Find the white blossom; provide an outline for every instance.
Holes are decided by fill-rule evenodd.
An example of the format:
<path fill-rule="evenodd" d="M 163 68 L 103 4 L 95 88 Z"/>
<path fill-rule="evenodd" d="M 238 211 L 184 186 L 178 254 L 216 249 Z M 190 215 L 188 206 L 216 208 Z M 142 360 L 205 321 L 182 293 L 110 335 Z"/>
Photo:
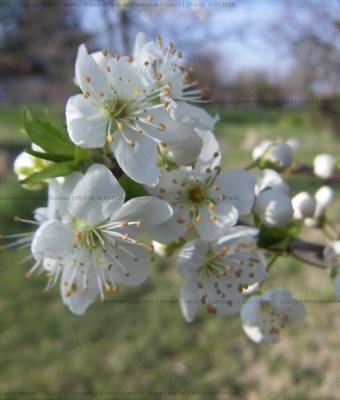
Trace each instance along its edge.
<path fill-rule="evenodd" d="M 327 179 L 331 178 L 334 173 L 336 169 L 336 160 L 332 155 L 328 154 L 321 154 L 317 156 L 316 156 L 313 162 L 314 172 L 314 174 L 320 178 L 325 179 Z"/>
<path fill-rule="evenodd" d="M 264 225 L 275 228 L 278 227 L 283 227 L 287 225 L 291 222 L 293 214 L 293 209 L 291 201 L 289 197 L 284 193 L 279 190 L 275 189 L 269 189 L 261 192 L 256 199 L 254 206 L 254 211 Z"/>
<path fill-rule="evenodd" d="M 306 192 L 301 192 L 292 198 L 292 204 L 294 211 L 294 218 L 298 220 L 304 220 L 305 218 L 309 218 L 313 217 L 315 210 L 316 206 L 316 202 L 312 195 L 310 193 Z"/>
<path fill-rule="evenodd" d="M 323 257 L 326 264 L 336 269 L 337 273 L 336 277 L 334 280 L 333 286 L 335 295 L 338 300 L 340 300 L 340 245 L 340 240 L 335 240 L 337 241 L 332 241 L 327 244 L 324 249 L 323 253 Z"/>
<path fill-rule="evenodd" d="M 200 240 L 193 240 L 184 245 L 178 257 L 178 264 L 180 273 L 186 280 L 182 288 L 180 301 L 182 313 L 187 321 L 191 322 L 194 318 L 200 305 L 204 305 L 208 313 L 215 313 L 222 316 L 235 314 L 240 310 L 244 293 L 247 288 L 255 283 L 261 282 L 267 275 L 264 259 L 256 250 L 256 241 L 255 237 L 258 231 L 252 228 L 238 226 L 231 229 L 229 233 L 219 239 L 216 243 Z"/>
<path fill-rule="evenodd" d="M 173 214 L 170 206 L 164 201 L 147 197 L 133 199 L 124 204 L 125 193 L 112 174 L 105 166 L 96 164 L 89 168 L 84 176 L 78 176 L 73 190 L 63 188 L 69 196 L 64 196 L 48 209 L 48 217 L 38 228 L 33 237 L 31 249 L 36 262 L 30 272 L 41 269 L 47 270 L 49 278 L 46 290 L 56 284 L 61 274 L 61 294 L 64 302 L 72 312 L 82 315 L 99 294 L 104 301 L 104 290 L 116 292 L 119 285 L 137 285 L 143 283 L 147 277 L 148 248 L 137 241 L 136 237 L 154 226 L 167 220 Z"/>
<path fill-rule="evenodd" d="M 174 215 L 170 220 L 156 228 L 152 234 L 162 243 L 169 243 L 180 237 L 189 230 L 195 228 L 202 239 L 207 240 L 216 240 L 237 222 L 239 215 L 246 215 L 250 213 L 254 202 L 254 176 L 248 171 L 237 170 L 220 173 L 220 153 L 217 141 L 212 133 L 207 131 L 205 133 L 203 150 L 194 168 L 184 167 L 169 171 L 163 171 L 158 186 L 149 189 L 152 194 L 169 202 L 174 210 Z"/>
<path fill-rule="evenodd" d="M 173 141 L 178 142 L 196 134 L 195 128 L 202 128 L 214 126 L 214 120 L 206 113 L 196 107 L 189 119 L 176 111 L 176 105 L 165 99 L 170 89 L 169 82 L 160 82 L 159 76 L 155 77 L 154 85 L 147 84 L 132 62 L 133 58 L 125 57 L 113 58 L 106 52 L 99 57 L 88 54 L 86 47 L 82 44 L 78 50 L 75 69 L 76 81 L 84 94 L 71 97 L 68 101 L 66 108 L 66 119 L 68 132 L 72 141 L 77 145 L 88 148 L 102 148 L 107 145 L 111 150 L 121 168 L 129 177 L 138 182 L 152 186 L 157 184 L 160 175 L 160 171 L 156 164 L 158 156 L 157 147 L 164 146 Z"/>
<path fill-rule="evenodd" d="M 280 337 L 280 333 L 286 324 L 292 321 L 300 321 L 305 318 L 306 314 L 304 306 L 302 303 L 294 299 L 293 295 L 288 290 L 279 288 L 269 290 L 260 296 L 253 296 L 242 306 L 241 313 L 241 319 L 244 331 L 251 340 L 257 343 L 264 341 L 268 341 L 274 343 L 279 341 Z"/>

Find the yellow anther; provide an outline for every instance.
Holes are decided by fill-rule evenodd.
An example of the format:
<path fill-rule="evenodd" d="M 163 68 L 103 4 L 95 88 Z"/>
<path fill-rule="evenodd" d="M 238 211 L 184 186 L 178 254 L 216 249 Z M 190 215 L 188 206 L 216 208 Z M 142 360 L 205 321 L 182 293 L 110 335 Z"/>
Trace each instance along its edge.
<path fill-rule="evenodd" d="M 165 148 L 169 146 L 168 145 L 166 142 L 162 142 L 160 143 L 161 147 Z"/>
<path fill-rule="evenodd" d="M 186 75 L 183 75 L 182 80 L 187 83 L 191 81 L 190 76 L 188 74 L 184 74 Z"/>
<path fill-rule="evenodd" d="M 138 219 L 136 223 L 137 227 L 140 227 L 142 225 L 142 221 L 140 218 L 139 221 Z"/>
<path fill-rule="evenodd" d="M 122 239 L 124 240 L 128 240 L 129 238 L 129 237 L 128 233 L 126 233 L 122 235 Z"/>
<path fill-rule="evenodd" d="M 165 96 L 169 96 L 171 92 L 170 88 L 165 88 L 163 91 L 163 95 Z"/>
<path fill-rule="evenodd" d="M 226 195 L 222 193 L 219 197 L 221 201 L 224 201 L 226 199 Z"/>
<path fill-rule="evenodd" d="M 127 56 L 127 61 L 128 63 L 132 63 L 134 59 L 133 56 L 129 55 L 131 56 Z"/>
<path fill-rule="evenodd" d="M 148 248 L 149 252 L 154 252 L 154 245 L 150 244 Z"/>
<path fill-rule="evenodd" d="M 91 78 L 89 75 L 85 77 L 85 79 L 89 84 L 91 82 Z"/>
<path fill-rule="evenodd" d="M 85 98 L 89 98 L 90 94 L 88 91 L 84 91 L 83 94 L 83 95 Z"/>
<path fill-rule="evenodd" d="M 101 91 L 97 94 L 101 97 L 105 97 L 103 96 L 105 95 L 103 91 Z"/>
<path fill-rule="evenodd" d="M 147 115 L 145 119 L 147 120 L 145 121 L 152 122 L 154 118 L 151 114 L 150 114 L 148 115 Z"/>
<path fill-rule="evenodd" d="M 170 101 L 163 101 L 163 105 L 166 109 L 168 107 L 170 103 L 168 102 Z"/>
<path fill-rule="evenodd" d="M 160 193 L 164 194 L 165 192 L 166 194 L 166 189 L 162 187 L 159 189 Z"/>
<path fill-rule="evenodd" d="M 107 66 L 106 69 L 107 72 L 111 72 L 111 70 L 110 66 Z"/>
<path fill-rule="evenodd" d="M 75 240 L 77 241 L 81 241 L 82 237 L 82 236 L 80 231 L 76 231 L 75 234 Z"/>
<path fill-rule="evenodd" d="M 127 227 L 128 225 L 128 221 L 127 220 L 123 220 L 125 221 L 121 221 L 123 222 L 121 223 L 123 227 Z"/>
<path fill-rule="evenodd" d="M 219 191 L 220 189 L 221 188 L 217 185 L 215 185 L 212 187 L 214 191 Z"/>
<path fill-rule="evenodd" d="M 188 72 L 189 72 L 191 73 L 195 71 L 195 65 L 190 65 L 188 68 Z"/>
<path fill-rule="evenodd" d="M 64 293 L 65 297 L 69 297 L 73 294 L 72 293 L 71 291 L 67 291 Z"/>
<path fill-rule="evenodd" d="M 156 42 L 158 46 L 158 47 L 162 48 L 163 47 L 163 43 L 162 39 L 160 35 L 157 35 Z"/>
<path fill-rule="evenodd" d="M 188 230 L 193 229 L 194 225 L 191 223 L 189 223 L 188 222 L 187 227 Z"/>
<path fill-rule="evenodd" d="M 216 222 L 217 220 L 217 216 L 215 215 L 211 215 L 209 218 L 211 221 Z"/>
<path fill-rule="evenodd" d="M 130 147 L 134 147 L 135 145 L 135 141 L 134 141 L 130 139 L 128 139 L 128 143 Z"/>
<path fill-rule="evenodd" d="M 161 73 L 157 73 L 155 77 L 156 80 L 159 81 L 163 78 L 163 75 Z"/>
<path fill-rule="evenodd" d="M 119 291 L 119 287 L 117 286 L 112 286 L 111 288 L 111 292 L 116 293 L 120 292 Z"/>
<path fill-rule="evenodd" d="M 113 57 L 116 61 L 119 61 L 120 57 L 118 54 L 114 54 Z"/>
<path fill-rule="evenodd" d="M 147 60 L 145 60 L 144 63 L 145 66 L 149 65 L 149 61 Z"/>
<path fill-rule="evenodd" d="M 186 221 L 182 218 L 178 218 L 176 222 L 179 224 L 184 224 L 185 222 Z"/>
<path fill-rule="evenodd" d="M 113 134 L 108 134 L 107 136 L 107 140 L 110 144 L 111 143 L 115 140 L 115 138 Z"/>
<path fill-rule="evenodd" d="M 208 208 L 211 209 L 215 209 L 216 208 L 216 204 L 211 202 L 210 204 L 209 202 Z"/>
<path fill-rule="evenodd" d="M 103 49 L 102 52 L 102 54 L 106 57 L 108 54 L 108 50 L 107 49 Z"/>
<path fill-rule="evenodd" d="M 118 130 L 123 130 L 124 128 L 124 124 L 122 122 L 118 122 L 117 125 Z"/>
<path fill-rule="evenodd" d="M 202 217 L 203 216 L 199 215 L 195 218 L 196 223 L 200 223 L 202 219 Z"/>
<path fill-rule="evenodd" d="M 160 123 L 158 126 L 158 130 L 163 131 L 167 128 L 166 127 L 163 123 Z"/>

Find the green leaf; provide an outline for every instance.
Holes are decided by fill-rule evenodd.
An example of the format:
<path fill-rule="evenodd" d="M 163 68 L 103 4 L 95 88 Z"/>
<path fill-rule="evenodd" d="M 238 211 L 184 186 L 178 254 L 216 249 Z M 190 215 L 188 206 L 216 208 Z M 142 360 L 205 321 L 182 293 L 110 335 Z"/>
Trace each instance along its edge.
<path fill-rule="evenodd" d="M 46 153 L 35 151 L 29 148 L 27 148 L 26 147 L 25 152 L 33 156 L 41 159 L 55 162 L 70 161 L 74 158 L 70 156 L 64 156 Z"/>
<path fill-rule="evenodd" d="M 19 182 L 19 183 L 28 185 L 40 182 L 51 178 L 67 176 L 71 174 L 72 172 L 77 170 L 77 164 L 73 161 L 67 161 L 53 164 L 44 169 L 43 171 L 33 174 L 29 177 Z"/>
<path fill-rule="evenodd" d="M 26 109 L 24 109 L 24 126 L 26 131 L 32 142 L 39 146 L 48 153 L 52 155 L 69 156 L 73 158 L 75 145 L 73 143 L 69 138 L 66 130 L 60 128 L 54 125 L 48 120 L 39 118 Z"/>
<path fill-rule="evenodd" d="M 131 179 L 126 175 L 123 175 L 119 180 L 120 185 L 122 186 L 126 193 L 126 200 L 129 200 L 133 198 L 145 196 L 148 196 L 149 194 L 146 190 L 143 185 L 137 183 Z"/>

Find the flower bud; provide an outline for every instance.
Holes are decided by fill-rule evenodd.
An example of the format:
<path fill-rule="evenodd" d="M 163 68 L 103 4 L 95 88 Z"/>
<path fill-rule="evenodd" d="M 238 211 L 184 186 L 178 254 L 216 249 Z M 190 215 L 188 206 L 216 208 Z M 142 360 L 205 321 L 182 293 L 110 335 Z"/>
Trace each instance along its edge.
<path fill-rule="evenodd" d="M 163 158 L 177 164 L 177 165 L 184 166 L 193 164 L 197 159 L 200 154 L 203 144 L 203 140 L 198 134 L 194 134 L 183 140 L 169 143 L 168 143 L 166 147 L 162 147 L 160 144 L 159 150 Z"/>
<path fill-rule="evenodd" d="M 25 152 L 21 152 L 17 157 L 14 162 L 14 171 L 17 176 L 18 180 L 23 180 L 27 178 L 31 175 L 38 172 L 42 171 L 46 166 L 50 164 L 50 162 L 41 159 L 33 156 Z M 30 190 L 38 190 L 42 189 L 44 185 L 40 183 L 29 185 L 23 185 L 24 188 Z M 36 151 L 42 151 L 42 149 L 37 146 L 33 145 L 32 144 L 32 148 Z"/>
<path fill-rule="evenodd" d="M 291 200 L 294 211 L 294 218 L 298 220 L 304 220 L 305 218 L 309 218 L 313 217 L 316 205 L 316 202 L 312 195 L 307 192 L 300 192 Z"/>
<path fill-rule="evenodd" d="M 290 190 L 289 186 L 284 180 L 281 176 L 280 174 L 273 170 L 269 169 L 265 169 L 264 171 L 263 169 L 262 177 L 257 187 L 258 187 L 258 192 L 260 192 L 268 188 L 280 190 L 288 195 L 290 194 Z"/>
<path fill-rule="evenodd" d="M 297 138 L 291 138 L 287 140 L 286 143 L 293 149 L 294 153 L 298 151 L 300 149 L 301 145 L 301 143 L 299 139 Z"/>
<path fill-rule="evenodd" d="M 257 215 L 260 219 L 263 224 L 270 227 L 283 227 L 287 225 L 291 222 L 293 214 L 293 209 L 291 201 L 289 197 L 284 193 L 279 190 L 275 189 L 270 189 L 264 191 L 260 193 L 255 202 L 254 210 Z"/>
<path fill-rule="evenodd" d="M 278 172 L 282 172 L 290 166 L 293 161 L 294 155 L 294 151 L 291 146 L 284 142 L 280 143 L 274 143 L 269 146 L 259 159 L 259 167 L 263 169 L 268 168 L 272 169 Z"/>
<path fill-rule="evenodd" d="M 313 162 L 314 170 L 314 174 L 320 178 L 324 179 L 328 179 L 331 178 L 334 173 L 336 169 L 336 161 L 335 159 L 332 155 L 328 154 L 321 154 L 317 156 L 316 156 Z"/>
<path fill-rule="evenodd" d="M 333 189 L 328 186 L 323 186 L 315 193 L 316 207 L 315 215 L 317 218 L 320 217 L 325 211 L 325 210 L 330 204 L 333 200 L 335 195 Z"/>
<path fill-rule="evenodd" d="M 264 140 L 258 145 L 254 148 L 252 153 L 252 157 L 254 161 L 260 158 L 272 144 L 273 142 L 269 140 Z"/>

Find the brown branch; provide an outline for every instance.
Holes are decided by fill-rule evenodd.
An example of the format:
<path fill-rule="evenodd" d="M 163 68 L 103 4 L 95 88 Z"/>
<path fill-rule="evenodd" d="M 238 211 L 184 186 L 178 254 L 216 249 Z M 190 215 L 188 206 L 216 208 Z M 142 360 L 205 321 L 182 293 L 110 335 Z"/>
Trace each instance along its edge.
<path fill-rule="evenodd" d="M 301 162 L 295 162 L 290 169 L 290 171 L 294 174 L 303 174 L 315 177 L 312 166 Z M 340 170 L 336 170 L 332 177 L 326 180 L 325 181 L 325 182 L 334 183 L 340 183 Z"/>

